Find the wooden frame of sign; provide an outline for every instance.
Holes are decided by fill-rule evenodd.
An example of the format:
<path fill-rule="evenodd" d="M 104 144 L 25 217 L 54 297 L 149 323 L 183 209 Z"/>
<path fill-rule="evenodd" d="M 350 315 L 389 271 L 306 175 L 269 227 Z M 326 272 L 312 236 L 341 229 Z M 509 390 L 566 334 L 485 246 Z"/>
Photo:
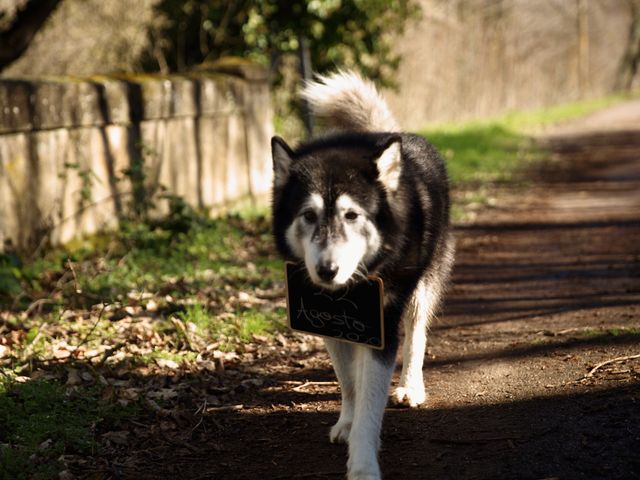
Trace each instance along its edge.
<path fill-rule="evenodd" d="M 359 344 L 376 349 L 384 349 L 384 288 L 382 278 L 369 276 L 367 280 L 339 290 L 326 290 L 315 285 L 309 280 L 304 266 L 289 262 L 285 263 L 285 275 L 287 299 L 287 315 L 289 327 L 294 330 L 318 336 L 333 338 L 342 341 Z"/>

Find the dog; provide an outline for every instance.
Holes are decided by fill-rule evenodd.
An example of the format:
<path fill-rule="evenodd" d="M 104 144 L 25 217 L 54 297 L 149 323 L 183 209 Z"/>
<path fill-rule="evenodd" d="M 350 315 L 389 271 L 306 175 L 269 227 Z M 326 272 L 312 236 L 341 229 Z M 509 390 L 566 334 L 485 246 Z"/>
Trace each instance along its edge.
<path fill-rule="evenodd" d="M 400 325 L 404 326 L 403 365 L 399 384 L 391 394 L 392 403 L 414 407 L 424 403 L 426 396 L 422 370 L 428 326 L 438 307 L 453 264 L 454 244 L 449 222 L 449 187 L 444 161 L 435 148 L 420 136 L 401 132 L 387 105 L 372 83 L 353 72 L 339 71 L 307 83 L 300 94 L 332 130 L 292 148 L 279 136 L 271 140 L 274 173 L 272 211 L 273 232 L 277 248 L 284 258 L 302 265 L 312 283 L 326 290 L 339 290 L 374 274 L 384 281 L 384 350 L 378 350 L 333 339 L 324 339 L 341 389 L 341 408 L 338 422 L 330 429 L 330 442 L 348 442 L 348 480 L 381 479 L 378 455 L 381 428 L 398 350 Z"/>

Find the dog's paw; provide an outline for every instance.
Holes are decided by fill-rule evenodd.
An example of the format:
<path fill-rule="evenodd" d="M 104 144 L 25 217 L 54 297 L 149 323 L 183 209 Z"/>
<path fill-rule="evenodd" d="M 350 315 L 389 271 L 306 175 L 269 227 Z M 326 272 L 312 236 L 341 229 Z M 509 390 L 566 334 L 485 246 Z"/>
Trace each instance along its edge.
<path fill-rule="evenodd" d="M 382 476 L 377 457 L 377 449 L 370 444 L 366 445 L 359 443 L 356 439 L 352 439 L 352 443 L 349 447 L 349 458 L 347 462 L 347 480 L 381 480 Z"/>
<path fill-rule="evenodd" d="M 381 480 L 381 473 L 377 462 L 373 462 L 367 465 L 363 465 L 358 468 L 348 468 L 347 480 Z"/>
<path fill-rule="evenodd" d="M 347 477 L 348 480 L 381 480 L 381 476 L 379 474 L 363 473 L 356 472 L 354 473 L 349 473 Z"/>
<path fill-rule="evenodd" d="M 330 443 L 348 443 L 348 440 L 351 428 L 351 421 L 344 421 L 340 420 L 330 429 Z"/>
<path fill-rule="evenodd" d="M 412 387 L 413 386 L 402 387 L 397 387 L 391 395 L 391 403 L 396 406 L 407 407 L 416 407 L 422 404 L 426 401 L 426 393 L 423 385 Z"/>

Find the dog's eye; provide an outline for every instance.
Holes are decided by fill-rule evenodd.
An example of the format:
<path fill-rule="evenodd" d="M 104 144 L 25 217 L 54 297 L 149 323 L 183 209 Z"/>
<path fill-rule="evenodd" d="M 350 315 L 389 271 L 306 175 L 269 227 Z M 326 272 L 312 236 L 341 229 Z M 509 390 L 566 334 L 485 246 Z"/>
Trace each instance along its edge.
<path fill-rule="evenodd" d="M 349 221 L 353 221 L 357 219 L 359 215 L 357 212 L 353 211 L 349 211 L 345 213 L 345 219 Z"/>
<path fill-rule="evenodd" d="M 317 220 L 317 215 L 314 211 L 310 210 L 306 210 L 303 214 L 303 218 L 309 223 L 315 223 Z"/>

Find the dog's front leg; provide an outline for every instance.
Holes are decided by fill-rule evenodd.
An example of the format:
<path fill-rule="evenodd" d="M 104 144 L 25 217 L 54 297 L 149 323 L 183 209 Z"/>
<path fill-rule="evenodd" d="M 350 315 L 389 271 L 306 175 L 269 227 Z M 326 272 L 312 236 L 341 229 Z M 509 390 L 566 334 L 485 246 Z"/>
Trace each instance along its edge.
<path fill-rule="evenodd" d="M 356 350 L 355 373 L 355 406 L 354 417 L 349 440 L 348 480 L 379 480 L 381 475 L 377 457 L 380 441 L 381 427 L 394 365 L 395 356 L 390 354 L 378 352 L 368 348 L 357 346 Z"/>
<path fill-rule="evenodd" d="M 427 337 L 427 329 L 437 301 L 438 292 L 430 288 L 423 279 L 418 284 L 402 316 L 405 333 L 403 352 L 403 366 L 399 384 L 391 396 L 393 402 L 400 405 L 415 407 L 423 403 L 426 399 L 426 395 L 423 376 L 423 366 Z"/>
<path fill-rule="evenodd" d="M 354 396 L 355 382 L 353 366 L 355 357 L 355 345 L 328 338 L 324 342 L 331 357 L 332 363 L 337 377 L 340 384 L 341 394 L 341 407 L 339 419 L 335 425 L 331 428 L 330 435 L 330 441 L 333 443 L 340 443 L 347 442 L 353 421 L 355 394 Z"/>
<path fill-rule="evenodd" d="M 443 287 L 443 281 L 436 277 L 430 279 L 424 278 L 419 282 L 402 316 L 405 332 L 403 352 L 403 365 L 399 384 L 391 396 L 393 402 L 400 405 L 415 407 L 425 402 L 426 396 L 423 375 L 423 365 L 426 348 L 427 332 L 431 320 L 435 315 L 435 311 L 438 306 Z M 446 272 L 451 268 L 448 263 L 441 268 Z"/>

